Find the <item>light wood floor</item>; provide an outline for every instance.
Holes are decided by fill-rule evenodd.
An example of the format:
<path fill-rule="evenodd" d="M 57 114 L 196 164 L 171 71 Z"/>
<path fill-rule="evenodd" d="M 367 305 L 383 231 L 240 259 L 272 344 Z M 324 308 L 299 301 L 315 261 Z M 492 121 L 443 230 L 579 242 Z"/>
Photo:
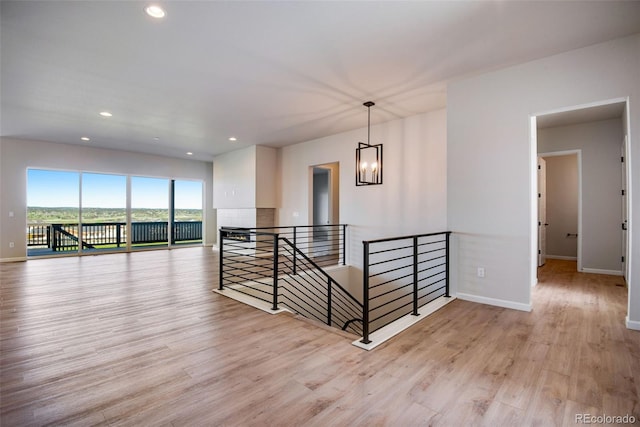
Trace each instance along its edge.
<path fill-rule="evenodd" d="M 624 329 L 627 294 L 620 277 L 577 274 L 574 263 L 551 261 L 540 271 L 540 282 L 533 292 L 534 311 L 527 313 L 457 300 L 371 353 L 352 346 L 348 337 L 326 331 L 287 315 L 270 315 L 211 292 L 217 281 L 217 257 L 210 249 L 191 248 L 174 250 L 0 264 L 1 300 L 0 424 L 4 426 L 58 425 L 249 426 L 336 426 L 485 425 L 489 426 L 574 425 L 575 413 L 640 416 L 640 332 Z"/>

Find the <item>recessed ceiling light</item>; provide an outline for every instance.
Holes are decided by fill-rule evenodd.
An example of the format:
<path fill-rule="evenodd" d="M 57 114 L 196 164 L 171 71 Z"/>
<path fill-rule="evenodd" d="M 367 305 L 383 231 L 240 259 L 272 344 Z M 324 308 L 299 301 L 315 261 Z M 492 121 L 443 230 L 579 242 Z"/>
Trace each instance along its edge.
<path fill-rule="evenodd" d="M 229 141 L 234 142 L 238 141 L 237 140 L 237 138 L 235 137 L 231 137 L 230 136 Z"/>
<path fill-rule="evenodd" d="M 154 137 L 153 139 L 154 141 L 158 141 L 161 139 L 158 137 Z"/>
<path fill-rule="evenodd" d="M 150 5 L 145 8 L 145 12 L 150 16 L 154 18 L 159 19 L 164 18 L 166 14 L 165 12 L 160 6 L 156 5 Z"/>
<path fill-rule="evenodd" d="M 186 152 L 186 154 L 190 156 L 194 154 L 191 152 Z"/>
<path fill-rule="evenodd" d="M 90 141 L 90 138 L 88 137 L 81 137 L 80 139 L 83 141 Z"/>
<path fill-rule="evenodd" d="M 106 117 L 112 117 L 112 113 L 111 113 L 107 111 L 103 111 L 99 113 L 101 116 Z"/>

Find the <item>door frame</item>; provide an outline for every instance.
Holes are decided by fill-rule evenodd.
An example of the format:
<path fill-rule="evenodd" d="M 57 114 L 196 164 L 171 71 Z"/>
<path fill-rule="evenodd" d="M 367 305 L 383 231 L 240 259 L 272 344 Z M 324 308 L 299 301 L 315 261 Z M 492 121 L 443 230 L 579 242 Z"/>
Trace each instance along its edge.
<path fill-rule="evenodd" d="M 556 157 L 568 155 L 576 155 L 578 179 L 578 220 L 577 255 L 577 271 L 581 272 L 583 271 L 582 262 L 582 219 L 583 207 L 582 199 L 583 195 L 582 186 L 582 149 L 575 149 L 571 150 L 567 150 L 539 153 L 537 157 Z"/>
<path fill-rule="evenodd" d="M 338 161 L 309 166 L 309 181 L 308 220 L 308 224 L 313 224 L 314 218 L 314 198 L 313 177 L 314 169 L 319 168 L 329 170 L 329 204 L 328 208 L 329 212 L 329 222 L 333 224 L 335 223 L 339 223 L 339 176 L 340 166 Z"/>
<path fill-rule="evenodd" d="M 629 97 L 622 97 L 566 107 L 537 112 L 529 115 L 530 131 L 530 142 L 529 146 L 530 154 L 530 183 L 529 187 L 530 195 L 530 230 L 529 234 L 530 254 L 530 302 L 532 289 L 537 282 L 537 146 L 537 116 L 571 111 L 586 108 L 618 103 L 625 103 L 623 114 L 625 126 L 624 130 L 629 142 L 627 151 L 631 151 L 631 120 L 629 106 Z M 629 186 L 627 190 L 627 212 L 628 218 L 632 218 L 632 211 L 633 203 L 632 198 L 633 192 L 631 186 L 633 181 L 630 157 L 626 163 L 627 178 Z M 632 258 L 633 224 L 631 220 L 628 225 L 626 255 L 628 260 Z M 627 311 L 627 327 L 629 327 L 628 316 L 631 304 L 630 296 L 632 292 L 628 292 Z M 633 274 L 631 263 L 627 261 L 627 273 L 630 281 Z M 580 230 L 578 235 L 582 234 Z"/>
<path fill-rule="evenodd" d="M 622 165 L 622 190 L 623 188 L 622 207 L 623 215 L 622 220 L 623 246 L 622 250 L 624 259 L 622 267 L 623 271 L 622 272 L 625 280 L 625 284 L 628 288 L 630 265 L 630 230 L 629 232 L 630 224 L 630 212 L 631 206 L 629 202 L 631 196 L 630 185 L 631 187 L 630 174 L 630 159 L 629 140 L 628 133 L 624 135 L 624 139 L 622 145 L 621 155 L 623 160 Z M 625 106 L 625 114 L 627 113 L 627 109 Z"/>

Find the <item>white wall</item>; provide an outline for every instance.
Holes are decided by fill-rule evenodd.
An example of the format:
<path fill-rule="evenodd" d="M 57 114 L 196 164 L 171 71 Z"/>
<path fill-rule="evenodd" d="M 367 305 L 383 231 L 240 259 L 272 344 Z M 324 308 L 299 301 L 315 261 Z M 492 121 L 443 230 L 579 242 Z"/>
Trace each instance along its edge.
<path fill-rule="evenodd" d="M 217 209 L 229 209 L 252 208 L 256 208 L 256 146 L 253 146 L 223 154 L 214 158 L 213 181 L 213 206 Z"/>
<path fill-rule="evenodd" d="M 276 170 L 277 166 L 277 151 L 274 147 L 256 146 L 256 184 L 256 198 L 255 203 L 257 208 L 275 208 L 277 203 L 277 187 L 276 178 L 277 174 Z"/>
<path fill-rule="evenodd" d="M 546 163 L 546 216 L 548 225 L 546 229 L 546 251 L 548 257 L 556 257 L 577 259 L 578 211 L 578 173 L 577 154 L 545 157 Z"/>
<path fill-rule="evenodd" d="M 276 181 L 277 153 L 275 148 L 260 146 L 250 146 L 214 157 L 214 170 L 213 174 L 214 190 L 214 207 L 218 209 L 237 209 L 274 208 L 277 202 L 277 185 Z"/>
<path fill-rule="evenodd" d="M 282 148 L 279 155 L 280 185 L 280 201 L 278 221 L 280 225 L 305 225 L 310 217 L 309 206 L 311 185 L 309 167 L 339 161 L 339 172 L 340 222 L 348 224 L 347 231 L 350 250 L 347 262 L 357 267 L 351 270 L 361 271 L 362 261 L 362 240 L 409 234 L 445 231 L 447 226 L 446 215 L 447 186 L 446 181 L 447 150 L 446 145 L 446 111 L 440 110 L 378 125 L 371 128 L 371 142 L 384 144 L 384 184 L 375 186 L 355 187 L 355 151 L 358 141 L 367 140 L 366 127 L 356 130 Z"/>
<path fill-rule="evenodd" d="M 581 149 L 582 156 L 582 269 L 621 273 L 622 241 L 621 221 L 622 215 L 620 191 L 622 187 L 620 154 L 623 137 L 623 121 L 619 118 L 576 125 L 538 129 L 538 152 L 548 152 Z M 549 161 L 555 158 L 549 157 L 547 165 L 549 170 Z"/>
<path fill-rule="evenodd" d="M 635 35 L 451 83 L 448 90 L 447 124 L 448 144 L 448 208 L 449 228 L 458 233 L 458 291 L 477 300 L 525 309 L 530 308 L 531 286 L 535 279 L 535 186 L 534 177 L 536 152 L 530 143 L 530 116 L 565 108 L 624 97 L 630 100 L 630 137 L 632 166 L 640 163 L 640 35 Z M 640 327 L 640 256 L 632 255 L 629 281 L 630 305 L 628 325 Z M 632 198 L 633 208 L 631 220 L 632 251 L 640 250 L 640 232 L 633 232 L 633 224 L 640 224 L 640 172 L 632 176 Z M 486 278 L 477 278 L 475 272 L 478 266 L 486 267 Z"/>
<path fill-rule="evenodd" d="M 26 181 L 28 168 L 36 168 L 146 176 L 155 177 L 202 180 L 204 188 L 203 229 L 204 244 L 213 244 L 216 240 L 215 212 L 212 208 L 211 196 L 212 180 L 212 164 L 208 162 L 186 160 L 115 150 L 102 149 L 86 146 L 0 138 L 0 260 L 17 260 L 26 258 L 26 239 L 25 234 L 27 219 Z M 15 248 L 9 248 L 9 242 L 15 242 Z M 9 217 L 9 211 L 14 212 L 14 217 Z"/>

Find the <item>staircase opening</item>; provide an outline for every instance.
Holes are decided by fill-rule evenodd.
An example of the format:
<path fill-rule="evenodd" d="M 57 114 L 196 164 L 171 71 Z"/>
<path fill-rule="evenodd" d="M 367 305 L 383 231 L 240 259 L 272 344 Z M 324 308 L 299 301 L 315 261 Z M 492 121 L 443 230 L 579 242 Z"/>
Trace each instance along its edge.
<path fill-rule="evenodd" d="M 257 228 L 241 228 L 221 227 L 219 238 L 219 287 L 215 291 L 272 313 L 288 311 L 361 337 L 353 345 L 370 350 L 445 305 L 452 300 L 449 290 L 449 232 L 398 237 L 363 242 L 364 260 L 361 297 L 356 297 L 342 281 L 350 276 L 348 272 L 339 277 L 336 268 L 349 269 L 345 262 L 347 225 L 342 224 Z M 329 235 L 331 245 L 315 239 L 316 227 L 323 227 Z"/>

